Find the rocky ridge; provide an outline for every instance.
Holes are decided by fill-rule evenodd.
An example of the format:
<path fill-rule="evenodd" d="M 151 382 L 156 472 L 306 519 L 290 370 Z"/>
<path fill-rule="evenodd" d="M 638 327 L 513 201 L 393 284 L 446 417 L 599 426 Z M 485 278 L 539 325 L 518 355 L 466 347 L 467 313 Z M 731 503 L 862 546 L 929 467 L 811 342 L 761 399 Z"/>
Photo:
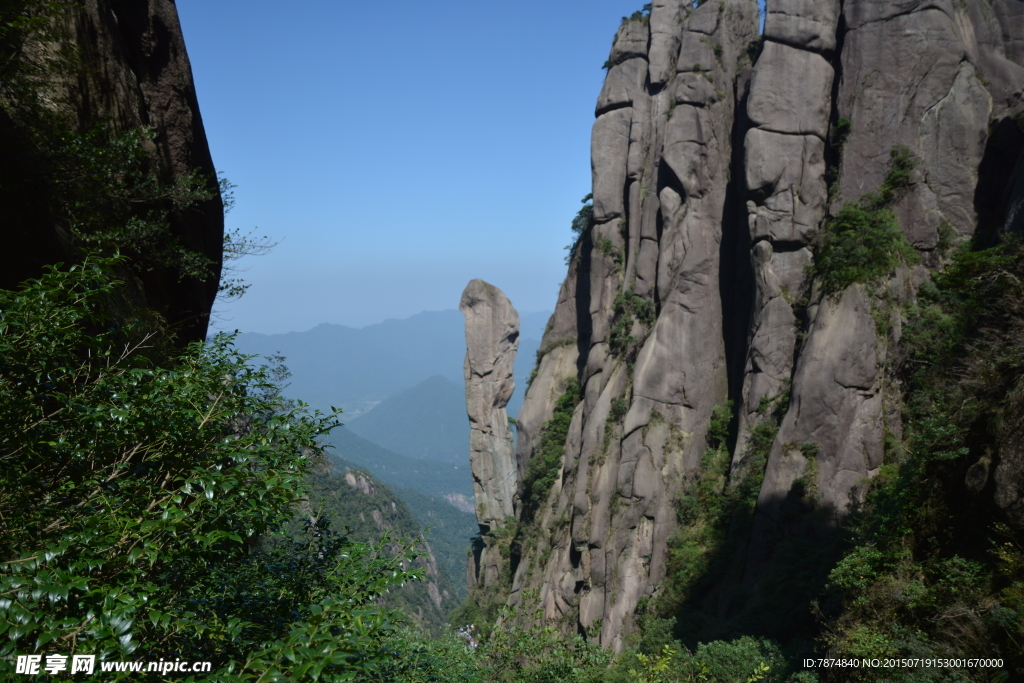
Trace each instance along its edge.
<path fill-rule="evenodd" d="M 577 380 L 580 390 L 556 480 L 539 509 L 524 512 L 522 482 L 515 512 L 520 528 L 506 555 L 511 581 L 504 588 L 508 603 L 543 615 L 618 650 L 632 629 L 638 606 L 659 596 L 667 573 L 668 542 L 679 526 L 678 499 L 706 467 L 710 420 L 717 407 L 733 406 L 727 488 L 750 480 L 759 487 L 753 522 L 737 542 L 726 580 L 755 595 L 784 538 L 827 533 L 863 496 L 862 482 L 876 474 L 884 461 L 886 433 L 899 434 L 899 387 L 886 372 L 886 359 L 899 342 L 900 318 L 892 302 L 911 302 L 930 269 L 941 267 L 947 246 L 976 234 L 1019 229 L 1022 218 L 1024 54 L 1024 4 L 1016 0 L 768 0 L 763 38 L 755 0 L 709 0 L 703 3 L 659 0 L 647 15 L 624 20 L 613 43 L 592 135 L 593 214 L 576 247 L 518 422 L 517 467 L 523 483 L 561 398 Z M 892 205 L 900 230 L 921 258 L 877 285 L 854 284 L 826 293 L 810 269 L 822 227 L 845 206 L 882 189 L 899 153 L 911 158 L 913 170 Z M 772 405 L 782 412 L 763 460 L 753 459 L 749 445 Z M 1020 504 L 1006 467 L 997 503 L 1010 514 Z M 726 585 L 715 610 L 726 616 L 733 610 Z M 808 506 L 816 511 L 814 529 L 799 520 Z M 499 544 L 485 536 L 486 552 Z"/>

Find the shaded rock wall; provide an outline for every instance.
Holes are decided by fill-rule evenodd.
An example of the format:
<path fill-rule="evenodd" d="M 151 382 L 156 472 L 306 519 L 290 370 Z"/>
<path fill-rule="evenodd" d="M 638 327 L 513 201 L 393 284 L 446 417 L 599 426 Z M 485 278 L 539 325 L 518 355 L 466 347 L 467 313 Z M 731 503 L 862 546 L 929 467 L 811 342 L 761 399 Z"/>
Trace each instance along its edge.
<path fill-rule="evenodd" d="M 747 591 L 756 591 L 782 539 L 798 532 L 783 513 L 799 479 L 806 485 L 801 495 L 836 523 L 862 496 L 862 485 L 883 464 L 885 429 L 899 433 L 898 389 L 886 375 L 884 362 L 899 339 L 899 316 L 879 306 L 881 301 L 910 301 L 929 268 L 941 267 L 940 236 L 964 239 L 986 225 L 997 231 L 1020 224 L 1022 147 L 1014 117 L 1022 111 L 1021 7 L 1017 0 L 768 0 L 763 47 L 759 44 L 756 0 L 710 0 L 695 9 L 690 2 L 654 1 L 649 18 L 625 22 L 616 36 L 592 134 L 593 224 L 578 244 L 541 349 L 541 358 L 519 417 L 518 468 L 525 473 L 568 380 L 576 376 L 583 390 L 565 444 L 562 472 L 535 519 L 521 519 L 519 543 L 513 545 L 508 603 L 561 622 L 567 632 L 595 632 L 602 645 L 621 648 L 641 599 L 658 597 L 665 578 L 668 542 L 677 525 L 676 498 L 701 466 L 711 411 L 731 398 L 735 403 L 732 475 L 740 475 L 750 433 L 766 400 L 789 395 L 788 407 L 768 456 L 754 519 L 733 560 Z M 906 145 L 917 164 L 910 185 L 895 207 L 903 233 L 922 255 L 923 266 L 902 269 L 876 288 L 857 284 L 826 298 L 808 274 L 817 237 L 829 214 L 879 188 L 889 170 L 891 149 Z M 813 467 L 802 443 L 817 446 Z"/>
<path fill-rule="evenodd" d="M 69 35 L 83 64 L 80 75 L 66 85 L 68 98 L 81 130 L 104 121 L 121 131 L 149 125 L 156 133 L 151 152 L 157 176 L 166 184 L 197 171 L 210 178 L 210 190 L 216 187 L 215 173 L 200 114 L 191 70 L 174 0 L 87 0 L 69 19 Z M 31 143 L 6 114 L 0 112 L 0 154 L 4 159 L 0 192 L 0 211 L 4 216 L 4 249 L 0 250 L 0 287 L 12 288 L 27 278 L 38 276 L 44 264 L 74 259 L 74 248 L 56 216 L 20 188 L 34 181 L 35 153 Z M 185 247 L 203 254 L 215 264 L 213 275 L 205 281 L 180 280 L 178 272 L 167 269 L 145 275 L 142 282 L 147 305 L 163 314 L 169 323 L 177 326 L 182 343 L 205 338 L 209 314 L 218 288 L 223 240 L 223 206 L 218 193 L 216 198 L 171 216 L 173 231 Z"/>

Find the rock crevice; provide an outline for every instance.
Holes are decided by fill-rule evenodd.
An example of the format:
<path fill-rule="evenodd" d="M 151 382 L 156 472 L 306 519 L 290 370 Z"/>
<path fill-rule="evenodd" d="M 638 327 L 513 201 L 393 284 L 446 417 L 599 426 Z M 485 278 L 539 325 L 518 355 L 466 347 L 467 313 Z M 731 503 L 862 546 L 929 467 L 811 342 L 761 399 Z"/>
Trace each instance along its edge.
<path fill-rule="evenodd" d="M 886 428 L 898 431 L 898 388 L 887 375 L 886 359 L 899 339 L 899 322 L 885 305 L 913 299 L 915 288 L 939 262 L 940 233 L 967 238 L 979 228 L 979 204 L 992 230 L 1021 224 L 1021 147 L 1007 122 L 1022 112 L 1021 2 L 993 0 L 989 12 L 976 3 L 941 0 L 768 0 L 764 36 L 758 37 L 757 0 L 709 0 L 697 7 L 675 0 L 653 2 L 649 18 L 624 23 L 614 41 L 611 67 L 598 101 L 592 139 L 594 223 L 579 239 L 520 417 L 516 459 L 520 477 L 538 454 L 544 431 L 566 386 L 577 380 L 581 396 L 568 427 L 559 474 L 534 520 L 519 520 L 522 552 L 507 588 L 508 603 L 528 614 L 537 608 L 572 632 L 595 632 L 600 644 L 621 649 L 641 600 L 662 598 L 672 537 L 682 525 L 677 503 L 708 466 L 709 425 L 715 409 L 733 400 L 727 487 L 753 477 L 760 483 L 752 520 L 740 533 L 704 601 L 716 601 L 713 618 L 729 618 L 736 590 L 755 596 L 786 538 L 823 539 L 863 497 L 864 485 L 884 464 Z M 924 263 L 825 295 L 812 267 L 822 234 L 845 204 L 879 191 L 891 167 L 893 149 L 904 150 L 916 165 L 910 181 L 892 203 L 902 232 Z M 751 458 L 754 433 L 772 442 Z M 809 509 L 821 523 L 794 523 Z M 993 150 L 993 129 L 1010 142 Z"/>

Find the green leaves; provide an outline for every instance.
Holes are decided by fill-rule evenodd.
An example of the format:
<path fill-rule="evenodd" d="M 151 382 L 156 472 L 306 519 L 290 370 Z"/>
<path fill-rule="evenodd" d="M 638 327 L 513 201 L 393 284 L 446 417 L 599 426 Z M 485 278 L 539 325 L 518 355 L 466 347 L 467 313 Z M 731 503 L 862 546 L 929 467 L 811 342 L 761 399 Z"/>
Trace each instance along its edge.
<path fill-rule="evenodd" d="M 877 194 L 865 194 L 859 201 L 846 203 L 835 217 L 828 220 L 821 234 L 811 272 L 821 280 L 824 291 L 828 294 L 838 294 L 852 284 L 872 281 L 890 274 L 901 264 L 914 264 L 920 260 L 917 252 L 903 235 L 891 206 L 910 185 L 916 163 L 907 147 L 892 148 L 890 169 Z M 837 134 L 845 136 L 849 124 L 846 120 L 846 127 L 838 129 Z"/>
<path fill-rule="evenodd" d="M 875 280 L 892 272 L 902 263 L 914 263 L 919 259 L 916 252 L 900 231 L 894 211 L 886 207 L 875 207 L 868 201 L 846 203 L 837 216 L 828 222 L 823 233 L 813 268 L 815 275 L 821 277 L 824 290 L 830 294 L 839 293 L 851 284 Z"/>
<path fill-rule="evenodd" d="M 388 615 L 373 604 L 391 586 L 418 579 L 421 571 L 410 569 L 417 554 L 407 542 L 387 535 L 372 547 L 333 537 L 325 525 L 310 527 L 300 540 L 278 539 L 261 551 L 249 539 L 270 533 L 293 514 L 293 504 L 304 496 L 304 479 L 318 451 L 318 437 L 336 423 L 334 416 L 310 415 L 283 402 L 263 369 L 252 369 L 224 336 L 156 364 L 146 351 L 147 330 L 107 312 L 121 285 L 111 275 L 117 259 L 93 259 L 65 271 L 55 268 L 17 292 L 0 292 L 0 549 L 0 656 L 29 651 L 95 653 L 102 659 L 134 653 L 239 662 L 221 680 L 345 679 L 376 662 L 391 625 Z"/>
<path fill-rule="evenodd" d="M 571 377 L 566 383 L 564 392 L 557 401 L 551 418 L 542 425 L 540 444 L 537 452 L 528 464 L 523 483 L 523 511 L 521 519 L 525 522 L 529 521 L 546 497 L 561 469 L 565 445 L 573 413 L 582 398 L 577 377 Z"/>

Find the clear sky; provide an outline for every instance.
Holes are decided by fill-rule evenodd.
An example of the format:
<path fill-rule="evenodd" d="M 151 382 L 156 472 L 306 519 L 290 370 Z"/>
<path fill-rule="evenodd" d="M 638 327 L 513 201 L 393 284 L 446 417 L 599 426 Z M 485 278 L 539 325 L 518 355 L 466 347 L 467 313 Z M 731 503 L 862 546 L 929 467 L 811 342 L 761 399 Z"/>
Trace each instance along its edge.
<path fill-rule="evenodd" d="M 360 326 L 430 310 L 455 309 L 466 282 L 478 276 L 503 289 L 519 311 L 552 310 L 565 272 L 563 247 L 571 240 L 570 222 L 590 188 L 589 136 L 609 48 L 621 17 L 641 8 L 642 0 L 522 0 L 353 2 L 349 0 L 312 0 L 291 4 L 267 0 L 176 0 L 215 165 L 235 185 L 236 207 L 227 217 L 228 228 L 254 229 L 280 243 L 270 255 L 243 260 L 250 293 L 220 309 L 220 328 L 269 333 L 304 330 L 323 322 Z"/>

